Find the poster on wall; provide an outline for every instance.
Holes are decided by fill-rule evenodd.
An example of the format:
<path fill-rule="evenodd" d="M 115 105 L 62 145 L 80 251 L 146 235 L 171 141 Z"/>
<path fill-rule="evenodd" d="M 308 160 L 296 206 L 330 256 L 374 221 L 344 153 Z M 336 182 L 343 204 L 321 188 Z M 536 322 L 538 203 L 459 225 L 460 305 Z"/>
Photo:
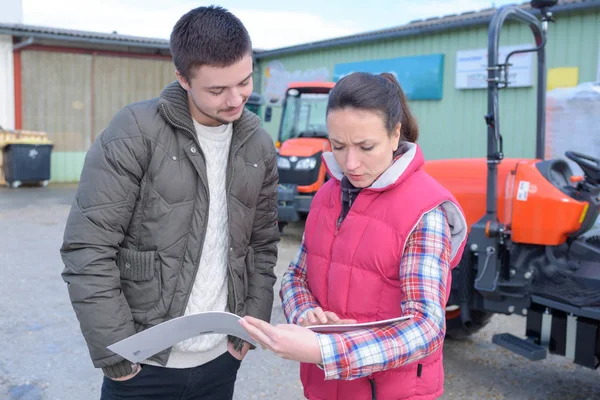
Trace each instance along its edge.
<path fill-rule="evenodd" d="M 579 78 L 579 67 L 557 67 L 555 68 L 549 68 L 547 72 L 547 91 L 550 91 L 556 88 L 562 88 L 573 87 L 577 86 Z"/>
<path fill-rule="evenodd" d="M 307 69 L 303 70 L 287 71 L 282 62 L 275 60 L 268 63 L 264 70 L 263 81 L 264 83 L 263 94 L 268 105 L 281 106 L 287 87 L 290 82 L 315 82 L 330 81 L 330 70 L 324 67 Z"/>
<path fill-rule="evenodd" d="M 385 72 L 389 72 L 397 78 L 409 100 L 442 100 L 443 94 L 444 54 L 432 54 L 428 55 L 395 58 L 391 59 L 370 60 L 346 63 L 336 64 L 334 68 L 334 82 L 353 72 L 367 72 L 377 74 Z"/>
<path fill-rule="evenodd" d="M 456 78 L 455 87 L 458 89 L 478 89 L 487 88 L 487 77 L 488 51 L 486 47 L 481 49 L 459 50 L 456 56 Z M 509 87 L 528 87 L 533 86 L 533 59 L 534 53 L 519 53 L 512 55 L 508 63 L 512 64 L 509 68 Z M 532 44 L 521 44 L 523 45 L 503 46 L 499 47 L 499 63 L 504 63 L 508 54 L 514 50 L 527 49 L 531 48 Z"/>

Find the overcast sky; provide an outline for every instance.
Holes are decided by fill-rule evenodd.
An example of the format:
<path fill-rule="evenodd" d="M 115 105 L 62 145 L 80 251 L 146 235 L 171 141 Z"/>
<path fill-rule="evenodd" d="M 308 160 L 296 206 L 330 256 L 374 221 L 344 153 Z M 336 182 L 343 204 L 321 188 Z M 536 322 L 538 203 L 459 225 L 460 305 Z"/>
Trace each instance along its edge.
<path fill-rule="evenodd" d="M 488 8 L 494 4 L 498 6 L 519 2 L 503 0 L 490 1 L 482 0 L 385 0 L 357 1 L 350 6 L 352 0 L 304 0 L 300 1 L 270 0 L 238 0 L 211 2 L 180 0 L 0 0 L 0 3 L 22 3 L 24 24 L 103 32 L 116 31 L 121 34 L 162 38 L 168 39 L 172 28 L 179 17 L 192 8 L 203 5 L 217 4 L 227 8 L 239 16 L 249 30 L 255 48 L 271 49 L 401 25 L 414 20 Z"/>

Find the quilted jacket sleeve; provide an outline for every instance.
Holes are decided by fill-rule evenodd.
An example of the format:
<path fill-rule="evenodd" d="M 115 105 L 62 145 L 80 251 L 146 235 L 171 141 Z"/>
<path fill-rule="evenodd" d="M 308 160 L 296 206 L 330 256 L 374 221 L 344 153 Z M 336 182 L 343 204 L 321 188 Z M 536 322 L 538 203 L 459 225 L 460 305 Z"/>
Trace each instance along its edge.
<path fill-rule="evenodd" d="M 277 221 L 277 188 L 278 184 L 277 155 L 274 146 L 269 136 L 269 152 L 265 159 L 265 163 L 267 172 L 262 187 L 257 205 L 250 244 L 254 250 L 254 258 L 255 272 L 249 276 L 248 289 L 248 297 L 246 301 L 246 314 L 270 322 L 274 293 L 274 285 L 276 281 L 274 270 L 276 265 L 278 251 L 277 246 L 280 239 Z"/>
<path fill-rule="evenodd" d="M 105 374 L 112 377 L 123 376 L 131 372 L 131 364 L 105 347 L 136 333 L 130 309 L 121 291 L 120 284 L 120 274 L 116 264 L 117 251 L 129 224 L 140 188 L 140 182 L 147 167 L 150 150 L 130 109 L 124 108 L 117 113 L 107 128 L 96 140 L 87 153 L 77 193 L 68 218 L 60 251 L 65 266 L 61 276 L 68 285 L 68 292 L 95 367 L 102 367 Z"/>

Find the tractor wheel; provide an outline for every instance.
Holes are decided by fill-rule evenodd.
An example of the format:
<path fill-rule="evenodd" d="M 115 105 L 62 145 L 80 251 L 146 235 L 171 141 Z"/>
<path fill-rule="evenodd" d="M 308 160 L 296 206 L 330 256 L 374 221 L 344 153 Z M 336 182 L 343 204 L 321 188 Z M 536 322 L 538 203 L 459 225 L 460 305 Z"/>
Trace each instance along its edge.
<path fill-rule="evenodd" d="M 447 329 L 446 336 L 448 339 L 459 340 L 465 339 L 469 337 L 482 329 L 490 322 L 493 313 L 476 310 L 470 310 L 471 318 L 470 325 L 467 327 L 463 325 L 460 316 L 460 309 L 456 311 L 447 313 L 447 322 L 446 320 Z"/>
<path fill-rule="evenodd" d="M 470 323 L 466 327 L 461 320 L 461 308 L 457 304 L 461 303 L 461 298 L 469 298 L 474 285 L 473 268 L 474 258 L 470 252 L 465 251 L 458 267 L 452 271 L 452 279 L 453 285 L 452 289 L 453 305 L 448 307 L 446 311 L 446 337 L 450 339 L 461 340 L 469 337 L 484 328 L 489 322 L 493 314 L 488 312 L 470 309 Z"/>

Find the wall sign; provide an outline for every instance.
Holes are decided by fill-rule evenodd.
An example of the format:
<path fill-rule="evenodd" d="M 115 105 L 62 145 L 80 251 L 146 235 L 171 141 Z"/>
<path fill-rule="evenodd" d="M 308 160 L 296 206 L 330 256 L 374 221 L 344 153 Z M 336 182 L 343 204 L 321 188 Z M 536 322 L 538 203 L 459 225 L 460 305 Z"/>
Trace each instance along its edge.
<path fill-rule="evenodd" d="M 444 54 L 427 55 L 376 60 L 370 60 L 355 62 L 336 64 L 334 70 L 334 82 L 353 72 L 367 72 L 376 74 L 387 72 L 394 74 L 400 83 L 409 100 L 442 100 L 443 94 Z"/>
<path fill-rule="evenodd" d="M 458 89 L 470 89 L 487 88 L 487 75 L 488 51 L 486 47 L 482 49 L 458 50 L 456 58 L 456 80 L 455 87 Z M 533 85 L 533 58 L 535 53 L 520 53 L 511 56 L 509 63 L 512 64 L 509 68 L 509 87 L 528 87 Z M 504 63 L 508 54 L 512 51 L 518 49 L 527 49 L 532 48 L 533 44 L 521 44 L 523 45 L 505 46 L 499 47 L 499 54 L 498 63 Z"/>

